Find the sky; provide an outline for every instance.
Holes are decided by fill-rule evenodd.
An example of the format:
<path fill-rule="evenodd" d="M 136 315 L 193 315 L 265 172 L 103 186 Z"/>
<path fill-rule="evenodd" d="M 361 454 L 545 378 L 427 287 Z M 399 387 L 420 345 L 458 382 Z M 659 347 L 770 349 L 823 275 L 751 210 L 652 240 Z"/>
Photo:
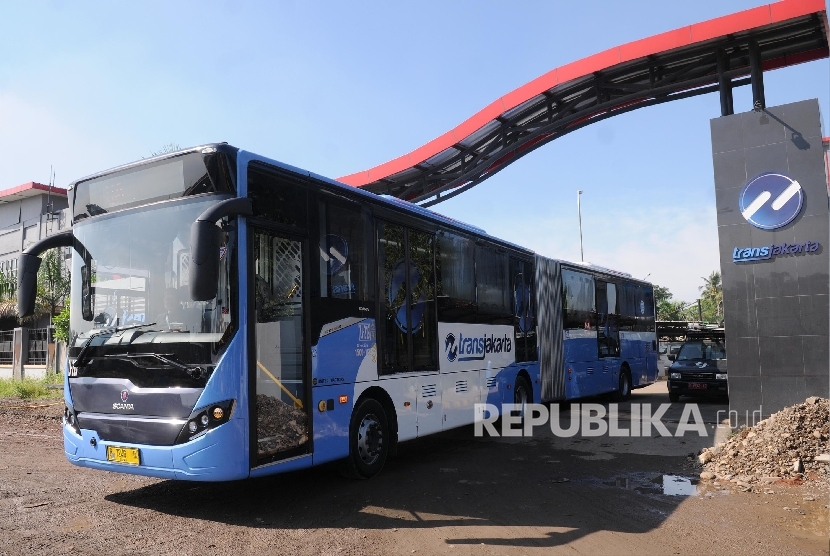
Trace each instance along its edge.
<path fill-rule="evenodd" d="M 169 143 L 188 146 L 220 141 L 334 178 L 366 169 L 406 153 L 449 130 L 497 98 L 556 67 L 623 43 L 759 5 L 763 0 L 673 2 L 637 0 L 593 2 L 453 0 L 406 2 L 233 1 L 229 0 L 113 2 L 38 0 L 0 0 L 0 190 L 31 181 L 48 182 L 51 166 L 61 187 L 86 175 L 145 157 Z M 580 260 L 576 190 L 582 189 L 582 218 L 585 260 L 669 287 L 677 300 L 694 301 L 703 281 L 719 265 L 709 120 L 720 115 L 717 93 L 629 112 L 587 127 L 547 144 L 469 191 L 432 208 L 438 212 L 483 228 L 489 233 L 556 259 Z M 827 59 L 764 74 L 768 107 L 818 97 L 827 133 L 830 93 L 830 63 Z M 750 87 L 735 89 L 735 112 L 751 110 Z"/>

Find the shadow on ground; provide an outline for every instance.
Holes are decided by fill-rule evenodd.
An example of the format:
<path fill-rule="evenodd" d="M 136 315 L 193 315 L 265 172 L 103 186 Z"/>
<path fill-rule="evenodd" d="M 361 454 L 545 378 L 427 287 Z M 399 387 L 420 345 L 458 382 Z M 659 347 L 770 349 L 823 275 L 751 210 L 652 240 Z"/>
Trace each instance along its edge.
<path fill-rule="evenodd" d="M 659 526 L 685 498 L 665 495 L 653 488 L 639 488 L 627 477 L 652 478 L 658 484 L 662 474 L 689 474 L 687 454 L 682 447 L 672 455 L 643 454 L 624 450 L 602 458 L 593 446 L 564 449 L 551 438 L 499 439 L 474 437 L 472 426 L 403 444 L 397 456 L 389 460 L 381 475 L 369 481 L 355 481 L 341 478 L 333 465 L 274 477 L 219 484 L 166 481 L 106 496 L 109 501 L 126 506 L 144 508 L 165 514 L 245 527 L 282 529 L 351 528 L 387 530 L 450 527 L 445 543 L 524 547 L 556 547 L 599 531 L 643 533 Z M 487 534 L 506 527 L 510 533 L 497 539 Z M 603 439 L 602 451 L 625 439 Z"/>

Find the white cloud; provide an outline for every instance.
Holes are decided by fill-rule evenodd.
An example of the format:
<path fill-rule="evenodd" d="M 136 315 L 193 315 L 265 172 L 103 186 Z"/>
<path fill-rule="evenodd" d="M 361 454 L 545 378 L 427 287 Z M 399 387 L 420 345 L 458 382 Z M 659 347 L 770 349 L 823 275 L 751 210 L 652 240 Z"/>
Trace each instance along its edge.
<path fill-rule="evenodd" d="M 690 207 L 649 209 L 630 214 L 608 209 L 608 218 L 600 225 L 583 223 L 585 260 L 598 265 L 629 273 L 636 278 L 648 277 L 649 281 L 669 288 L 677 299 L 691 301 L 698 298 L 703 276 L 708 276 L 712 270 L 719 270 L 718 234 L 714 206 L 701 205 Z M 531 249 L 537 253 L 563 260 L 580 261 L 577 218 L 573 217 L 561 217 L 515 222 L 497 227 L 488 226 L 488 232 Z"/>

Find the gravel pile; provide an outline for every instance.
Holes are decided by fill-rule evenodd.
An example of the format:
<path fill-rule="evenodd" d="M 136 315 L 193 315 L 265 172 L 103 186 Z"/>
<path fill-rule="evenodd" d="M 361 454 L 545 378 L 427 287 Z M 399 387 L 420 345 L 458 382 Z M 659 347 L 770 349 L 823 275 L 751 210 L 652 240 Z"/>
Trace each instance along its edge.
<path fill-rule="evenodd" d="M 752 427 L 745 428 L 724 442 L 702 451 L 697 459 L 706 469 L 700 475 L 702 479 L 719 479 L 735 482 L 742 486 L 757 484 L 771 484 L 780 480 L 819 481 L 826 483 L 830 476 L 828 446 L 828 435 L 830 431 L 830 400 L 812 396 L 803 403 L 783 409 Z"/>
<path fill-rule="evenodd" d="M 257 410 L 258 453 L 262 456 L 270 455 L 284 450 L 297 447 L 308 441 L 308 420 L 305 412 L 276 398 L 259 394 L 256 396 Z"/>

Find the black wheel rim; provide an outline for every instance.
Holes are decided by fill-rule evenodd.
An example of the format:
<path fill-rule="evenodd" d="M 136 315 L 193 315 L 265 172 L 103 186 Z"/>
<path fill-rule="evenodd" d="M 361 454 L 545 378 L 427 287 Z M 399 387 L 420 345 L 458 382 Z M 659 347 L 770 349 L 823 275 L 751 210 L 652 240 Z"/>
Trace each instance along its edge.
<path fill-rule="evenodd" d="M 367 414 L 361 421 L 358 427 L 357 434 L 357 448 L 358 454 L 362 462 L 367 465 L 372 465 L 378 461 L 383 449 L 383 430 L 379 419 L 373 414 Z"/>

